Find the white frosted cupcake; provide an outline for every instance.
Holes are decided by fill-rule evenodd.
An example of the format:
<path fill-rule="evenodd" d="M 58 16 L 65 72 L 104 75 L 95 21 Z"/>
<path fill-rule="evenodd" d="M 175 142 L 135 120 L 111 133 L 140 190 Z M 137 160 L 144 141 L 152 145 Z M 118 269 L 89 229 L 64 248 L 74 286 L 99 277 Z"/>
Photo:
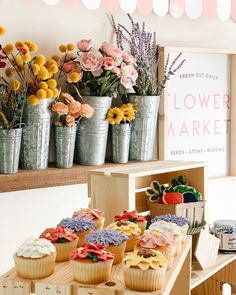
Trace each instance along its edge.
<path fill-rule="evenodd" d="M 124 275 L 125 283 L 126 287 L 132 290 L 136 291 L 145 292 L 149 292 L 161 289 L 165 286 L 166 279 L 167 265 L 167 260 L 164 255 L 160 252 L 156 250 L 145 249 L 141 249 L 133 252 L 128 253 L 123 260 L 124 262 Z"/>
<path fill-rule="evenodd" d="M 14 256 L 15 267 L 17 274 L 21 277 L 25 279 L 39 279 L 44 278 L 50 276 L 54 272 L 56 255 L 56 249 L 50 241 L 43 239 L 29 238 L 20 246 Z"/>
<path fill-rule="evenodd" d="M 105 217 L 104 212 L 101 212 L 103 211 L 96 209 L 84 208 L 74 212 L 72 217 L 87 218 L 95 222 L 96 226 L 95 230 L 99 230 L 103 228 L 104 227 Z"/>

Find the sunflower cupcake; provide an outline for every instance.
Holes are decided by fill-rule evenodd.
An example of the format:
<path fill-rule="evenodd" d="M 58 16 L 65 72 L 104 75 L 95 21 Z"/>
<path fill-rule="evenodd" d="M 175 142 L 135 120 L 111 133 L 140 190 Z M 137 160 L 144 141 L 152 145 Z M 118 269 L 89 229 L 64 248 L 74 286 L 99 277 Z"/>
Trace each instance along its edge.
<path fill-rule="evenodd" d="M 16 272 L 19 277 L 26 279 L 39 279 L 44 278 L 50 276 L 54 272 L 56 255 L 56 249 L 53 244 L 49 240 L 44 239 L 29 238 L 20 246 L 16 252 L 13 257 L 14 259 Z"/>
<path fill-rule="evenodd" d="M 122 212 L 124 213 L 120 215 L 116 215 L 114 219 L 116 220 L 114 221 L 128 221 L 136 223 L 140 228 L 141 230 L 141 234 L 143 234 L 146 228 L 147 223 L 146 219 L 135 210 L 133 211 L 126 211 L 126 210 Z"/>
<path fill-rule="evenodd" d="M 100 244 L 107 248 L 105 249 L 110 252 L 114 255 L 114 259 L 113 264 L 117 264 L 121 262 L 125 254 L 126 242 L 128 240 L 128 236 L 123 234 L 120 232 L 115 230 L 109 229 L 105 229 L 101 230 L 95 231 L 86 236 L 86 242 L 96 244 Z"/>
<path fill-rule="evenodd" d="M 95 230 L 98 230 L 103 228 L 105 220 L 105 217 L 104 212 L 101 211 L 97 209 L 84 208 L 74 212 L 73 217 L 87 218 L 95 222 L 96 226 Z"/>
<path fill-rule="evenodd" d="M 125 283 L 126 287 L 132 290 L 136 291 L 145 292 L 158 290 L 164 287 L 166 280 L 167 264 L 167 260 L 164 255 L 160 252 L 156 250 L 145 249 L 141 249 L 133 252 L 128 253 L 123 260 L 124 262 L 124 275 Z"/>
<path fill-rule="evenodd" d="M 141 233 L 141 229 L 138 226 L 138 225 L 132 222 L 128 221 L 118 221 L 110 224 L 107 228 L 110 229 L 116 230 L 128 236 L 128 240 L 127 242 L 125 251 L 127 252 L 133 250 L 136 244 L 137 240 Z"/>
<path fill-rule="evenodd" d="M 81 283 L 88 284 L 97 284 L 108 280 L 111 272 L 114 256 L 112 253 L 106 251 L 105 247 L 99 244 L 87 243 L 83 247 L 77 248 L 72 250 L 69 257 L 72 268 L 73 274 L 75 280 Z"/>
<path fill-rule="evenodd" d="M 56 256 L 56 261 L 58 262 L 65 261 L 69 260 L 69 254 L 71 250 L 71 249 L 76 248 L 79 239 L 75 233 L 70 229 L 62 226 L 56 226 L 58 227 L 49 228 L 45 229 L 45 230 L 40 236 L 40 238 L 43 238 L 48 240 L 51 241 L 56 248 L 57 255 Z"/>
<path fill-rule="evenodd" d="M 92 232 L 95 228 L 96 227 L 95 222 L 87 218 L 64 218 L 66 219 L 62 219 L 60 223 L 57 225 L 62 226 L 68 228 L 70 228 L 79 238 L 77 246 L 79 247 L 83 245 L 85 241 L 85 238 L 87 234 Z"/>

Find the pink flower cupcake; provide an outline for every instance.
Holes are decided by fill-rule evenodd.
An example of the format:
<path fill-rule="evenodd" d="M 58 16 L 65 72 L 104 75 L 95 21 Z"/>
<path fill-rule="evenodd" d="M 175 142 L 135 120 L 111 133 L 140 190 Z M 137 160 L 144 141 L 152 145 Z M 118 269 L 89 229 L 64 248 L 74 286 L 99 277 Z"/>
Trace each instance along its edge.
<path fill-rule="evenodd" d="M 89 219 L 94 221 L 96 225 L 95 231 L 96 230 L 104 229 L 103 228 L 105 220 L 104 214 L 105 213 L 97 209 L 83 208 L 85 209 L 81 209 L 75 212 L 74 213 L 72 217 L 88 218 Z"/>
<path fill-rule="evenodd" d="M 141 230 L 141 234 L 143 234 L 146 228 L 147 223 L 146 219 L 135 210 L 133 211 L 128 211 L 126 210 L 122 212 L 124 213 L 120 215 L 116 215 L 114 219 L 116 220 L 114 221 L 128 221 L 136 223 L 140 228 Z"/>

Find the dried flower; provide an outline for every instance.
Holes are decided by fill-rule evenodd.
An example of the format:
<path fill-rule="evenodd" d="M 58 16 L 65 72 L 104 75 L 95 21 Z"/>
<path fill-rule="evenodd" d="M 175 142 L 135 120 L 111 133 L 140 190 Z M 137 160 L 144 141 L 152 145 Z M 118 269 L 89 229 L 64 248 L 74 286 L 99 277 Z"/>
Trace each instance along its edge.
<path fill-rule="evenodd" d="M 69 111 L 69 109 L 67 105 L 61 102 L 57 102 L 53 104 L 52 107 L 52 111 L 56 112 L 59 115 L 67 115 Z"/>
<path fill-rule="evenodd" d="M 81 105 L 80 116 L 83 117 L 90 118 L 92 117 L 94 113 L 94 109 L 88 104 L 83 104 Z"/>

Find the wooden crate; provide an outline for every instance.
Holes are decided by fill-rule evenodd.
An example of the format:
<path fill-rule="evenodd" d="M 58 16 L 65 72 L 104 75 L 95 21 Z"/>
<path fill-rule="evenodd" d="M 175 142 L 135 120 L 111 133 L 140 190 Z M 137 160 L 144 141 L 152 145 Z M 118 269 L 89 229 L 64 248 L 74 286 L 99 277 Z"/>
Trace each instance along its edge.
<path fill-rule="evenodd" d="M 204 200 L 206 199 L 207 179 L 206 164 L 201 162 L 196 162 L 174 161 L 170 160 L 168 161 L 157 161 L 133 163 L 128 166 L 119 166 L 110 168 L 93 170 L 89 172 L 89 181 L 88 185 L 89 191 L 89 197 L 91 197 L 91 207 L 103 210 L 105 213 L 106 219 L 105 223 L 108 224 L 113 221 L 114 216 L 121 213 L 124 210 L 133 210 L 135 209 L 141 212 L 149 211 L 147 200 L 148 198 L 144 192 L 149 188 L 152 181 L 156 179 L 159 183 L 169 185 L 172 179 L 182 175 L 184 175 L 191 186 L 195 187 L 202 195 Z"/>
<path fill-rule="evenodd" d="M 167 272 L 166 283 L 163 289 L 153 292 L 136 292 L 125 288 L 124 283 L 122 264 L 120 264 L 113 266 L 111 276 L 109 280 L 110 284 L 106 282 L 96 285 L 89 285 L 81 284 L 73 280 L 72 270 L 69 262 L 57 263 L 55 273 L 47 278 L 39 280 L 25 280 L 18 277 L 14 268 L 0 278 L 0 295 L 29 295 L 34 292 L 37 295 L 139 295 L 143 294 L 152 295 L 175 295 L 179 294 L 184 295 L 190 295 L 190 283 L 191 261 L 191 237 L 188 237 L 183 246 L 181 255 L 175 258 L 173 267 Z"/>

